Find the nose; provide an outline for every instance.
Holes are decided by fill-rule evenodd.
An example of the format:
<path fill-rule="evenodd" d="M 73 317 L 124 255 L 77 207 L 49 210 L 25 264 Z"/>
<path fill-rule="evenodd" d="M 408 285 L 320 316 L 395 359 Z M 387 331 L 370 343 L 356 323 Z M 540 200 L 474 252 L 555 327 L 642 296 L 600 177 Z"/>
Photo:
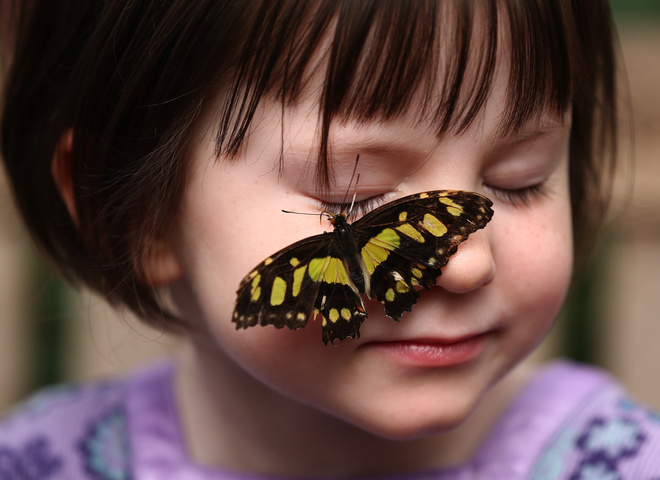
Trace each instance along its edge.
<path fill-rule="evenodd" d="M 480 230 L 471 235 L 467 240 L 460 245 L 457 251 L 451 258 L 436 281 L 436 285 L 452 293 L 461 294 L 473 291 L 492 282 L 495 276 L 496 267 L 487 234 Z"/>

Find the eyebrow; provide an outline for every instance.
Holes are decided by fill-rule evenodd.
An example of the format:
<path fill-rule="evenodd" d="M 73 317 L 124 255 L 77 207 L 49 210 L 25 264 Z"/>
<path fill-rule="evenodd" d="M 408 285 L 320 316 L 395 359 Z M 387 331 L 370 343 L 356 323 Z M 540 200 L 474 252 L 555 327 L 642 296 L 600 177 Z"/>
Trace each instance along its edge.
<path fill-rule="evenodd" d="M 546 114 L 532 119 L 515 131 L 508 131 L 500 126 L 492 140 L 515 142 L 513 143 L 523 143 L 541 137 L 553 134 L 570 126 L 570 116 L 568 113 L 563 115 Z"/>

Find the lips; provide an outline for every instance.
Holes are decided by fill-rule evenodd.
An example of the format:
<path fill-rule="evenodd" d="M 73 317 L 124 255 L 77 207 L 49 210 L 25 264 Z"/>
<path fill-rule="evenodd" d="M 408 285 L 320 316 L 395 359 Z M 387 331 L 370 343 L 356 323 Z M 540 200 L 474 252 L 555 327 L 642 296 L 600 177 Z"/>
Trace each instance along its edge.
<path fill-rule="evenodd" d="M 406 340 L 384 341 L 375 341 L 364 344 L 363 348 L 387 357 L 393 361 L 419 367 L 448 367 L 467 363 L 479 357 L 487 345 L 488 339 L 492 336 L 492 332 L 470 335 L 452 339 L 442 338 L 426 338 Z"/>

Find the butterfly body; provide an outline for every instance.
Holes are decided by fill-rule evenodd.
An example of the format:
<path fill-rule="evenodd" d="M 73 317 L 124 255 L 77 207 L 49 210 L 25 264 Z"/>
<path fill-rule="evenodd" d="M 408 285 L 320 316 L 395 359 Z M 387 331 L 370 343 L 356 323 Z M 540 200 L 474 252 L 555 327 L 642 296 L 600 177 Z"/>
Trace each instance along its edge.
<path fill-rule="evenodd" d="M 441 190 L 407 196 L 378 207 L 353 223 L 349 223 L 343 212 L 329 217 L 334 231 L 309 237 L 284 248 L 262 262 L 242 280 L 237 292 L 237 299 L 232 320 L 239 329 L 259 324 L 295 329 L 304 327 L 310 318 L 322 317 L 322 339 L 325 344 L 349 337 L 358 339 L 360 327 L 367 315 L 361 295 L 380 302 L 390 318 L 397 320 L 416 303 L 421 288 L 428 289 L 433 286 L 450 257 L 470 234 L 486 225 L 492 216 L 491 201 L 479 193 Z"/>
<path fill-rule="evenodd" d="M 366 294 L 365 285 L 365 279 L 364 272 L 360 264 L 357 247 L 353 233 L 353 230 L 346 217 L 342 212 L 336 215 L 331 215 L 330 221 L 334 229 L 333 234 L 338 244 L 343 256 L 344 266 L 348 272 L 351 280 L 359 293 Z"/>

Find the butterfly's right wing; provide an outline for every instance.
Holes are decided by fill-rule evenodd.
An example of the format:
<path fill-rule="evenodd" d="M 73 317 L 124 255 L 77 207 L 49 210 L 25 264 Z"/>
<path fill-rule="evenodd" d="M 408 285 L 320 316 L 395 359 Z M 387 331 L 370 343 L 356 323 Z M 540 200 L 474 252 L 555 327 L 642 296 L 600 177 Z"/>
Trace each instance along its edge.
<path fill-rule="evenodd" d="M 237 299 L 232 319 L 238 329 L 256 325 L 272 325 L 278 328 L 286 326 L 291 329 L 303 328 L 311 315 L 322 317 L 322 339 L 324 344 L 349 337 L 359 338 L 359 329 L 366 315 L 361 298 L 346 272 L 339 248 L 331 234 L 326 233 L 304 239 L 285 248 L 263 261 L 242 280 L 237 292 Z"/>

